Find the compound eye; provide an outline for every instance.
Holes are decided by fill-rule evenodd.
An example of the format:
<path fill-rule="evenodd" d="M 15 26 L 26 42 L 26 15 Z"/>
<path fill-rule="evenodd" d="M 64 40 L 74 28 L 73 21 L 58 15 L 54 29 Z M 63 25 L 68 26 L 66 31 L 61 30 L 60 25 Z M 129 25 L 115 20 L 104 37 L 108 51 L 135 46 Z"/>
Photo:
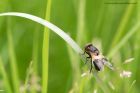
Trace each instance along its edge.
<path fill-rule="evenodd" d="M 95 51 L 96 54 L 99 55 L 99 51 Z"/>

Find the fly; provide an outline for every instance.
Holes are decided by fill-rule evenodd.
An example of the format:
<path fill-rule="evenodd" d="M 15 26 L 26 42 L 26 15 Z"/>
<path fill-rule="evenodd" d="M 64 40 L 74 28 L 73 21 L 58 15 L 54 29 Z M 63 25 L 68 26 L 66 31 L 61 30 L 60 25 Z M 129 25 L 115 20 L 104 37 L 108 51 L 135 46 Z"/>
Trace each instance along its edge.
<path fill-rule="evenodd" d="M 112 65 L 108 62 L 108 61 L 100 52 L 96 47 L 91 44 L 89 44 L 85 46 L 84 51 L 84 55 L 85 53 L 89 56 L 87 57 L 86 58 L 86 62 L 89 58 L 91 62 L 89 63 L 91 63 L 90 72 L 92 71 L 93 66 L 93 64 L 95 68 L 98 72 L 99 71 L 103 70 L 104 66 L 105 65 L 106 65 L 111 69 L 113 69 Z"/>

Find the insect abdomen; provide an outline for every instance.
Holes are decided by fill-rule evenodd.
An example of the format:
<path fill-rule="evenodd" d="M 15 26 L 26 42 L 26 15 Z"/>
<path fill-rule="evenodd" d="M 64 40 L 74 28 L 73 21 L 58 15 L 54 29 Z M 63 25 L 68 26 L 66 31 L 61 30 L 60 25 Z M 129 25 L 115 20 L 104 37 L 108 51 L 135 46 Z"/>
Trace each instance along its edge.
<path fill-rule="evenodd" d="M 97 59 L 92 62 L 93 63 L 95 68 L 97 71 L 101 71 L 103 69 L 104 65 L 102 61 Z"/>

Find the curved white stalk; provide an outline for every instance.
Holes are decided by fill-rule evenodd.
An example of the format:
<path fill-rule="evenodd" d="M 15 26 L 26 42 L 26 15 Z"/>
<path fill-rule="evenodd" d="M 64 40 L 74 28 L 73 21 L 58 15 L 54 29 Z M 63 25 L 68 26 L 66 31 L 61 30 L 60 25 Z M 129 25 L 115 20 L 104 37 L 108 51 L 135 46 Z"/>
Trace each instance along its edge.
<path fill-rule="evenodd" d="M 43 19 L 36 16 L 24 13 L 14 12 L 8 12 L 6 13 L 0 13 L 0 16 L 17 16 L 29 19 L 36 22 L 41 24 L 49 28 L 50 29 L 62 38 L 75 50 L 78 54 L 82 54 L 84 52 L 82 50 L 74 40 L 67 34 L 62 30 L 53 24 Z"/>

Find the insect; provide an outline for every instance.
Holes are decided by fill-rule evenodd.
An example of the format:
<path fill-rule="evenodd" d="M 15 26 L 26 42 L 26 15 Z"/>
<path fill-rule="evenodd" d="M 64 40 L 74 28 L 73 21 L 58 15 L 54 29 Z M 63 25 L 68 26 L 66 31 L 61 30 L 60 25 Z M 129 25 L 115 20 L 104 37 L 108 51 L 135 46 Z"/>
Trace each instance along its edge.
<path fill-rule="evenodd" d="M 93 66 L 94 64 L 94 66 L 97 71 L 101 71 L 104 67 L 105 64 L 107 64 L 111 69 L 112 65 L 108 63 L 108 61 L 100 52 L 96 47 L 91 44 L 87 44 L 84 49 L 84 55 L 85 53 L 89 56 L 87 57 L 86 58 L 86 63 L 89 58 L 91 62 L 90 61 L 91 65 L 90 72 L 92 71 Z"/>

